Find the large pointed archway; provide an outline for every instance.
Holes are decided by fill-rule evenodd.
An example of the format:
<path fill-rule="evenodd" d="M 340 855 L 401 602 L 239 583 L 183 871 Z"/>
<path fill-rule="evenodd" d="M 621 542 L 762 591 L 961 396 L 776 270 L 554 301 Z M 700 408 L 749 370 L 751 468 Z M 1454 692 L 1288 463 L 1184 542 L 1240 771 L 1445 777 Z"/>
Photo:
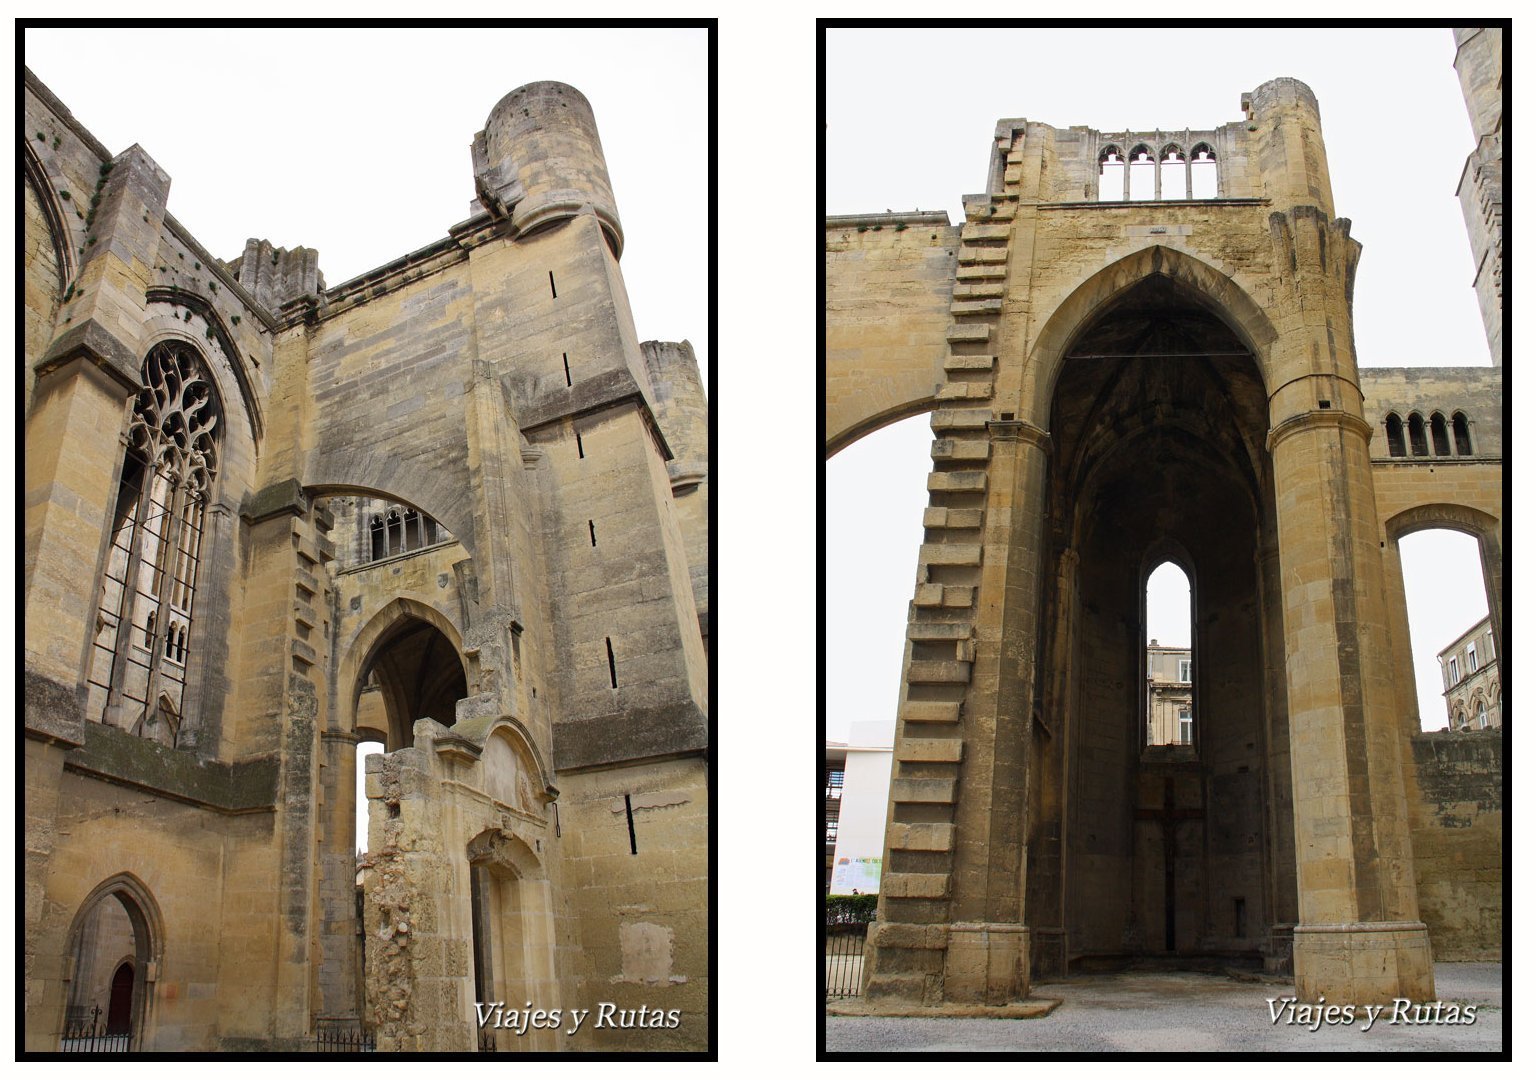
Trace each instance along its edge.
<path fill-rule="evenodd" d="M 1267 664 L 1266 649 L 1281 636 L 1275 577 L 1272 481 L 1264 444 L 1269 418 L 1263 378 L 1240 321 L 1199 290 L 1193 277 L 1154 272 L 1103 297 L 1061 351 L 1047 422 L 1054 448 L 1048 472 L 1042 638 L 1050 663 L 1038 691 L 1048 739 L 1037 732 L 1032 760 L 1029 896 L 1037 972 L 1047 974 L 1160 958 L 1184 963 L 1198 956 L 1283 966 L 1296 904 L 1290 845 L 1288 746 L 1283 730 L 1284 668 Z M 1148 572 L 1172 552 L 1191 581 L 1194 667 L 1191 690 L 1202 720 L 1189 743 L 1148 744 L 1148 656 L 1142 600 Z"/>

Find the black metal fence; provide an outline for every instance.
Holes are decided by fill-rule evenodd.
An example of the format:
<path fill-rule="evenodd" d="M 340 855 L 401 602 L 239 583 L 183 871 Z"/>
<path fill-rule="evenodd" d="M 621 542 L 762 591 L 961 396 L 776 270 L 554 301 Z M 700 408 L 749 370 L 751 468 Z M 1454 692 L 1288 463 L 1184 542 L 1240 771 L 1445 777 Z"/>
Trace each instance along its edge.
<path fill-rule="evenodd" d="M 479 1028 L 477 1035 L 477 1049 L 479 1053 L 497 1053 L 496 1037 L 493 1029 Z"/>
<path fill-rule="evenodd" d="M 64 1029 L 60 1035 L 60 1052 L 97 1054 L 128 1053 L 133 1052 L 133 1037 L 130 1031 L 112 1029 L 112 1025 L 102 1019 L 102 1010 L 96 1005 L 87 1014 L 82 1006 L 69 1008 Z"/>
<path fill-rule="evenodd" d="M 316 1018 L 315 1053 L 371 1053 L 376 1051 L 375 1037 L 357 1018 Z"/>
<path fill-rule="evenodd" d="M 824 947 L 827 1000 L 848 998 L 861 996 L 864 950 L 868 926 L 867 922 L 836 922 L 824 926 Z"/>

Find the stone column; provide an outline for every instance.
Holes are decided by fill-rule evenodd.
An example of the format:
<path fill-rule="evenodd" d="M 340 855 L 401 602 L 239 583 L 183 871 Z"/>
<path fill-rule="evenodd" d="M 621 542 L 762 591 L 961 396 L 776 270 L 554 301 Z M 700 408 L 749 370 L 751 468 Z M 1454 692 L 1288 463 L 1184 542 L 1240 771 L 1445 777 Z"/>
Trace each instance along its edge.
<path fill-rule="evenodd" d="M 1378 533 L 1368 451 L 1371 428 L 1360 415 L 1358 398 L 1311 404 L 1307 379 L 1277 393 L 1271 407 L 1282 417 L 1269 434 L 1276 486 L 1282 610 L 1284 617 L 1299 906 L 1294 942 L 1296 986 L 1300 999 L 1347 1003 L 1388 1002 L 1397 997 L 1425 1000 L 1435 995 L 1428 931 L 1419 919 L 1402 775 Z"/>
<path fill-rule="evenodd" d="M 981 577 L 977 597 L 975 658 L 961 724 L 967 753 L 956 812 L 956 847 L 949 947 L 945 965 L 945 999 L 999 1005 L 1029 994 L 1030 944 L 1025 908 L 1028 829 L 1026 787 L 1037 661 L 1049 438 L 1043 430 L 1019 421 L 990 421 L 987 428 L 993 448 L 983 534 Z"/>
<path fill-rule="evenodd" d="M 318 955 L 318 988 L 317 1015 L 331 1017 L 358 1017 L 361 991 L 356 983 L 358 939 L 357 935 L 355 810 L 356 732 L 322 731 L 320 748 L 323 804 L 319 809 L 317 826 L 318 894 L 316 932 Z"/>

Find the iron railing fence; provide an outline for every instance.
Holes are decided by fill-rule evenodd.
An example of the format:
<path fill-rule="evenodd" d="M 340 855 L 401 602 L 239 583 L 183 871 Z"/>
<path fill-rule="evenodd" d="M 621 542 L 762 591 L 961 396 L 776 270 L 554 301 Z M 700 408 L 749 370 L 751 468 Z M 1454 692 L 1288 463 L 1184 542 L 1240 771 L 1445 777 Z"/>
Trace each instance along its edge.
<path fill-rule="evenodd" d="M 372 1053 L 376 1051 L 375 1034 L 364 1026 L 359 1019 L 347 1017 L 317 1017 L 315 1031 L 315 1053 Z"/>
<path fill-rule="evenodd" d="M 868 926 L 867 922 L 835 922 L 824 927 L 824 946 L 826 985 L 825 1000 L 861 997 L 864 950 Z"/>
<path fill-rule="evenodd" d="M 60 1035 L 60 1052 L 97 1054 L 128 1053 L 133 1051 L 133 1035 L 129 1030 L 113 1029 L 112 1024 L 102 1019 L 102 1009 L 98 1006 L 93 1006 L 88 1014 L 82 1006 L 69 1008 L 64 1028 Z"/>

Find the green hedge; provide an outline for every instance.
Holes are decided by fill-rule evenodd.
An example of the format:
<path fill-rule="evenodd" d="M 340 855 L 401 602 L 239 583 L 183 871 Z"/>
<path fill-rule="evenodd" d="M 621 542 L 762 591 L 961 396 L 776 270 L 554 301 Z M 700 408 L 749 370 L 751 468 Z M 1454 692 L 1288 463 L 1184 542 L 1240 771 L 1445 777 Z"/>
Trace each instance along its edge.
<path fill-rule="evenodd" d="M 827 924 L 848 923 L 868 923 L 874 920 L 878 898 L 876 894 L 830 895 L 826 897 L 825 916 Z"/>

